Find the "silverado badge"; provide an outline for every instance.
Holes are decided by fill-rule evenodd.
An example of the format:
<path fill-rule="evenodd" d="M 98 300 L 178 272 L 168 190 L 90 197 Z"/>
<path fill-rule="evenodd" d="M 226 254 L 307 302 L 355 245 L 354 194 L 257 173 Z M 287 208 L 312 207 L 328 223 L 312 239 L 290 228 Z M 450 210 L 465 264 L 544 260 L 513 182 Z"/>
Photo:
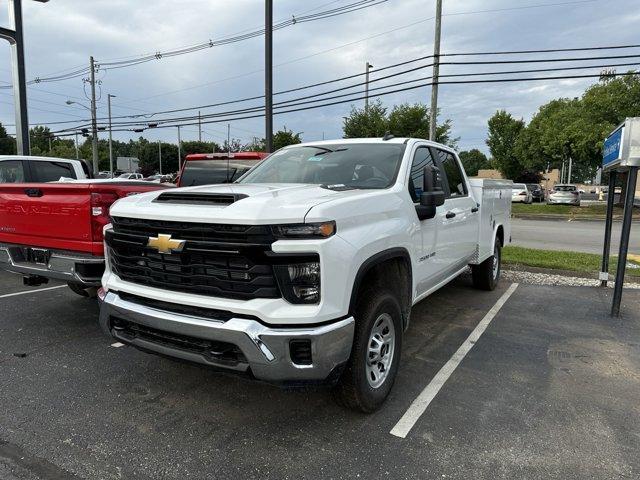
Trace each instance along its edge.
<path fill-rule="evenodd" d="M 171 235 L 163 234 L 158 234 L 158 237 L 149 237 L 147 245 L 149 247 L 157 249 L 159 253 L 165 254 L 169 254 L 173 252 L 180 252 L 183 248 L 185 244 L 185 240 L 180 240 L 172 239 Z"/>

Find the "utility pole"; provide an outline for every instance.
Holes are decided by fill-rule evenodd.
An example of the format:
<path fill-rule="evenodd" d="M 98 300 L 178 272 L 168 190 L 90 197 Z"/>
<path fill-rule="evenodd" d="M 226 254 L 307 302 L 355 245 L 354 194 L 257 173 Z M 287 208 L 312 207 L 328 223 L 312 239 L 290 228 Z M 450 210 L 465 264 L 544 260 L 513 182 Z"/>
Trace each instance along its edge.
<path fill-rule="evenodd" d="M 178 140 L 178 170 L 180 170 L 181 166 L 181 140 L 180 129 L 180 125 L 177 126 Z"/>
<path fill-rule="evenodd" d="M 273 61 L 272 49 L 273 45 L 273 0 L 265 0 L 265 141 L 266 153 L 271 153 L 273 149 L 273 67 L 272 61 Z"/>
<path fill-rule="evenodd" d="M 76 130 L 75 135 L 75 143 L 76 159 L 79 159 L 79 154 L 78 137 L 78 133 Z"/>
<path fill-rule="evenodd" d="M 109 152 L 110 174 L 110 178 L 113 178 L 113 162 L 112 139 L 112 131 L 111 98 L 115 98 L 115 95 L 109 94 L 107 95 L 108 105 L 109 131 Z"/>
<path fill-rule="evenodd" d="M 433 74 L 431 94 L 430 119 L 429 132 L 429 140 L 436 141 L 437 112 L 438 92 L 440 53 L 441 30 L 442 8 L 442 0 L 436 0 L 436 16 L 433 63 Z"/>
<path fill-rule="evenodd" d="M 227 156 L 227 166 L 226 175 L 227 183 L 229 183 L 229 163 L 231 155 L 230 133 L 230 124 L 228 124 L 227 127 Z"/>
<path fill-rule="evenodd" d="M 569 159 L 568 174 L 567 183 L 571 184 L 572 172 L 572 158 L 570 155 Z"/>
<path fill-rule="evenodd" d="M 199 142 L 202 142 L 202 132 L 201 115 L 201 111 L 198 111 L 198 133 L 199 131 L 198 138 Z"/>
<path fill-rule="evenodd" d="M 92 139 L 93 167 L 94 175 L 96 178 L 99 174 L 98 143 L 97 132 L 96 98 L 95 85 L 95 63 L 92 55 L 90 58 L 90 72 L 91 94 L 91 105 L 92 127 Z"/>
<path fill-rule="evenodd" d="M 159 174 L 162 175 L 162 155 L 161 140 L 158 140 L 158 145 L 159 163 Z"/>
<path fill-rule="evenodd" d="M 24 51 L 24 43 L 22 13 L 22 0 L 8 0 L 10 28 L 6 28 L 0 27 L 0 38 L 3 38 L 9 42 L 11 50 L 12 80 L 14 95 L 16 139 L 17 154 L 22 155 L 30 155 L 30 145 L 27 102 L 26 81 Z M 37 0 L 43 3 L 48 0 Z"/>
<path fill-rule="evenodd" d="M 49 134 L 48 139 L 49 152 L 51 152 L 52 148 L 52 135 L 50 135 Z"/>
<path fill-rule="evenodd" d="M 369 108 L 369 79 L 370 69 L 374 67 L 367 60 L 366 65 L 366 69 L 365 90 L 365 113 L 368 114 Z"/>

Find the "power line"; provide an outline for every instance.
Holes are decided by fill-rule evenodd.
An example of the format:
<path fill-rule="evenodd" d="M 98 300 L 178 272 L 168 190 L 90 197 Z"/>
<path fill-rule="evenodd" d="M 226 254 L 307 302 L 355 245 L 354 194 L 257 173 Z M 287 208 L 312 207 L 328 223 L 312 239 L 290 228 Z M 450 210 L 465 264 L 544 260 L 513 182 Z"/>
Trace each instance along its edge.
<path fill-rule="evenodd" d="M 543 77 L 525 77 L 519 78 L 497 79 L 465 80 L 454 80 L 440 81 L 439 84 L 449 84 L 453 85 L 470 84 L 505 83 L 573 79 L 600 78 L 622 77 L 640 75 L 640 72 L 625 72 L 627 73 L 571 75 Z M 303 111 L 348 103 L 365 99 L 361 93 L 360 96 L 352 98 L 292 109 L 275 111 L 274 115 Z M 264 113 L 258 113 L 246 112 L 253 114 L 234 117 L 228 117 L 201 122 L 205 124 L 226 123 L 241 120 L 264 117 Z M 429 82 L 421 84 L 373 94 L 369 96 L 374 98 L 431 86 L 432 82 Z M 197 125 L 197 122 L 183 123 L 176 124 L 161 124 L 155 128 L 174 128 L 178 125 L 183 126 Z M 122 129 L 114 129 L 114 131 L 130 131 L 130 129 L 124 128 Z M 58 132 L 65 132 L 68 130 L 61 130 Z"/>
<path fill-rule="evenodd" d="M 588 61 L 633 58 L 639 58 L 640 55 L 617 55 L 611 56 L 577 57 L 568 58 L 542 59 L 514 60 L 466 61 L 441 62 L 441 65 L 480 65 L 503 64 L 542 63 Z M 551 53 L 573 51 L 588 51 L 593 50 L 600 51 L 609 49 L 614 50 L 640 48 L 640 44 L 627 45 L 604 46 L 555 49 L 509 51 L 481 52 L 446 53 L 440 55 L 450 57 L 465 56 L 504 55 L 543 53 Z M 129 118 L 134 119 L 143 117 L 149 119 L 156 115 L 200 109 L 210 108 L 262 99 L 263 95 L 256 95 L 217 103 L 139 114 L 113 116 L 112 119 L 122 119 Z M 274 95 L 281 95 L 325 85 L 359 77 L 365 73 L 358 73 L 324 81 L 293 88 L 274 93 Z M 427 59 L 433 58 L 432 54 L 397 63 L 376 69 L 375 73 Z M 372 79 L 371 83 L 432 66 L 431 63 L 382 77 Z M 313 96 L 318 96 L 364 85 L 363 83 L 353 85 L 332 90 Z M 57 122 L 49 122 L 50 125 L 58 124 L 75 123 L 72 121 L 61 121 Z M 626 64 L 612 65 L 613 66 L 627 66 Z M 97 120 L 106 120 L 106 117 L 102 117 Z"/>
<path fill-rule="evenodd" d="M 613 67 L 618 66 L 631 66 L 638 65 L 637 61 L 632 63 L 597 65 L 587 65 L 553 68 L 518 70 L 510 71 L 488 72 L 441 75 L 445 77 L 457 77 L 484 75 L 497 75 L 559 71 Z M 366 82 L 361 82 L 307 96 L 290 99 L 275 103 L 276 107 L 281 106 L 302 100 L 308 100 L 312 98 L 325 97 L 329 94 L 364 86 Z M 253 111 L 263 108 L 263 106 L 256 106 L 243 109 L 201 115 L 201 118 L 211 118 L 244 112 Z M 428 64 L 373 79 L 369 82 L 372 83 L 392 78 L 429 67 L 433 64 Z M 197 116 L 186 116 L 182 117 L 160 118 L 152 120 L 156 124 L 193 119 Z M 496 61 L 495 64 L 508 63 L 523 63 L 553 62 L 557 59 L 532 59 L 528 61 Z M 225 105 L 252 100 L 261 99 L 261 96 L 223 102 L 219 105 Z M 113 122 L 117 125 L 139 125 L 147 122 L 131 121 Z M 402 82 L 375 89 L 385 88 L 418 81 L 414 79 L 407 82 Z M 640 55 L 630 55 L 628 56 L 613 56 L 609 58 L 640 58 Z M 454 64 L 467 65 L 475 62 L 442 62 L 450 65 Z M 204 108 L 205 106 L 183 109 L 177 109 L 169 113 L 180 111 Z M 354 94 L 348 93 L 328 98 L 339 98 Z M 140 118 L 134 114 L 133 116 L 122 116 L 117 118 Z M 564 61 L 576 61 L 579 59 L 558 59 Z M 323 101 L 327 98 L 313 100 L 311 102 Z M 495 62 L 482 62 L 483 65 Z M 432 77 L 423 77 L 423 81 Z M 606 59 L 608 57 L 591 57 Z"/>

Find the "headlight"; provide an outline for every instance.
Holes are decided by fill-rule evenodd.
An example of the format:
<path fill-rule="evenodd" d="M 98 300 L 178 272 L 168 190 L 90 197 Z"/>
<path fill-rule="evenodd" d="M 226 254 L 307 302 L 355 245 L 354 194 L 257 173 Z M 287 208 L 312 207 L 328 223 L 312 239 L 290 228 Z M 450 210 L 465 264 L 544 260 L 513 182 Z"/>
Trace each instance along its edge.
<path fill-rule="evenodd" d="M 289 224 L 274 226 L 272 227 L 275 235 L 279 238 L 301 238 L 305 239 L 318 238 L 327 238 L 335 234 L 336 230 L 336 225 L 335 221 L 331 221 L 327 222 L 312 223 L 298 224 Z"/>
<path fill-rule="evenodd" d="M 282 293 L 285 299 L 291 303 L 296 304 L 314 304 L 319 302 L 320 298 L 320 264 L 318 260 L 313 262 L 300 263 L 285 265 L 275 265 L 274 267 L 277 279 Z"/>

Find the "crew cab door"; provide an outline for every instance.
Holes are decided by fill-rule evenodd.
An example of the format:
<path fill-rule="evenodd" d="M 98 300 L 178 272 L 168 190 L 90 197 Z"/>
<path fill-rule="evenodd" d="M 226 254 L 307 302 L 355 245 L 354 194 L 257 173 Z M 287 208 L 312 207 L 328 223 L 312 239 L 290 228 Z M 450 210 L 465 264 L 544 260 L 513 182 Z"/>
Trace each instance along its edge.
<path fill-rule="evenodd" d="M 422 220 L 415 218 L 420 228 L 413 234 L 415 251 L 420 253 L 416 255 L 417 261 L 415 266 L 416 286 L 416 292 L 418 296 L 429 290 L 442 280 L 444 270 L 448 267 L 443 258 L 439 257 L 436 253 L 438 233 L 438 215 L 434 218 Z M 433 153 L 426 144 L 414 147 L 411 166 L 407 180 L 407 187 L 414 204 L 418 206 L 423 189 L 424 179 L 424 168 L 429 165 L 435 165 Z M 438 212 L 444 207 L 440 206 Z M 413 215 L 416 215 L 414 210 Z"/>
<path fill-rule="evenodd" d="M 438 209 L 436 217 L 438 225 L 438 233 L 436 251 L 441 260 L 446 266 L 445 277 L 455 273 L 467 264 L 475 253 L 478 237 L 479 214 L 476 202 L 470 193 L 466 176 L 456 155 L 449 151 L 437 148 L 431 148 L 436 160 L 436 164 L 440 168 L 445 199 L 444 205 Z"/>

